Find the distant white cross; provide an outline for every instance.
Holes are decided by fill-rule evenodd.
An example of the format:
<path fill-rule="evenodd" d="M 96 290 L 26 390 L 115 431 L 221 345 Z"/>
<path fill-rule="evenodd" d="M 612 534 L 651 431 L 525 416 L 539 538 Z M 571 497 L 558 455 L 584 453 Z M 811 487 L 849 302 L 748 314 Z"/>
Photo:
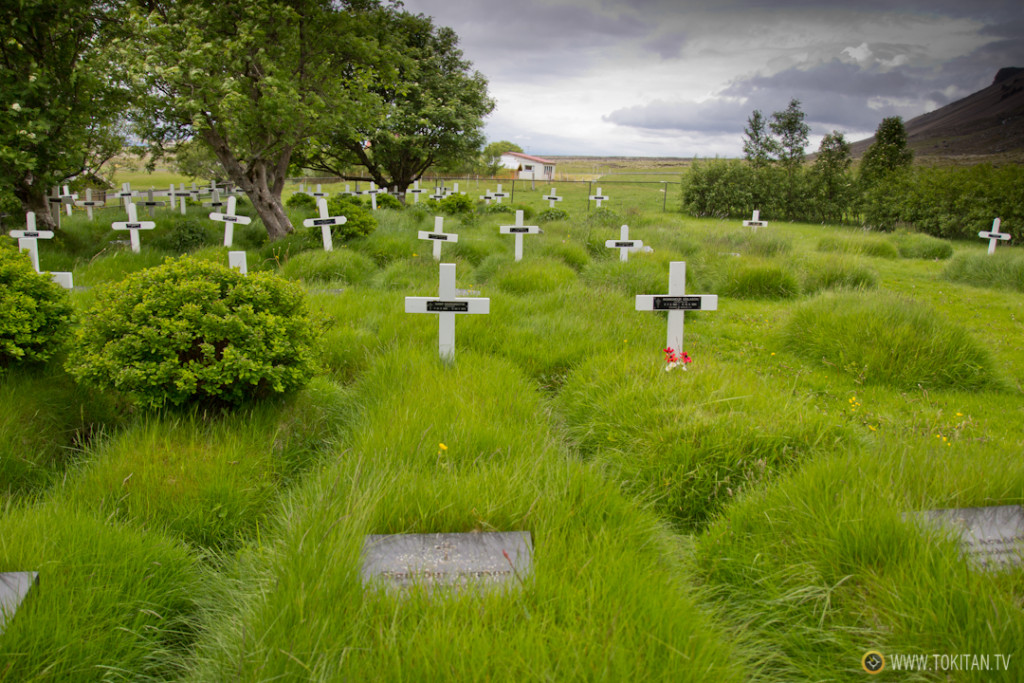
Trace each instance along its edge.
<path fill-rule="evenodd" d="M 333 244 L 331 230 L 331 226 L 344 224 L 348 219 L 344 216 L 338 216 L 332 217 L 328 215 L 328 207 L 326 199 L 320 197 L 317 202 L 319 217 L 304 220 L 303 225 L 306 227 L 321 227 L 323 245 L 325 251 L 333 251 Z"/>
<path fill-rule="evenodd" d="M 180 211 L 181 215 L 187 215 L 186 203 L 187 199 L 191 197 L 191 192 L 185 190 L 183 182 L 181 185 L 181 190 L 175 191 L 175 184 L 171 184 L 170 189 L 168 194 L 171 199 L 171 206 L 172 210 L 177 199 L 180 199 Z"/>
<path fill-rule="evenodd" d="M 49 197 L 47 199 L 50 206 L 51 214 L 58 227 L 61 225 L 61 212 L 60 208 L 64 201 L 57 186 L 54 186 Z"/>
<path fill-rule="evenodd" d="M 247 224 L 251 223 L 251 217 L 235 215 L 237 198 L 233 196 L 228 198 L 226 213 L 209 213 L 209 219 L 225 223 L 224 244 L 225 247 L 231 247 L 233 243 L 233 230 L 234 224 Z"/>
<path fill-rule="evenodd" d="M 670 267 L 668 295 L 636 295 L 634 308 L 638 311 L 668 311 L 667 336 L 667 347 L 678 353 L 683 353 L 684 311 L 691 310 L 717 310 L 718 295 L 705 295 L 685 296 L 685 262 L 671 262 Z"/>
<path fill-rule="evenodd" d="M 405 313 L 437 313 L 439 321 L 439 354 L 442 360 L 450 361 L 454 359 L 455 347 L 455 314 L 489 314 L 489 298 L 457 298 L 456 293 L 456 264 L 439 264 L 439 297 L 405 297 Z"/>
<path fill-rule="evenodd" d="M 203 201 L 203 205 L 215 210 L 227 206 L 229 202 L 222 201 L 220 194 L 220 189 L 214 188 L 211 192 L 211 201 Z"/>
<path fill-rule="evenodd" d="M 442 242 L 458 242 L 458 234 L 448 234 L 443 232 L 443 217 L 437 216 L 435 220 L 433 232 L 427 231 L 418 231 L 418 239 L 423 240 L 427 240 L 433 242 L 433 259 L 440 262 Z"/>
<path fill-rule="evenodd" d="M 765 221 L 761 221 L 759 217 L 759 210 L 754 210 L 752 215 L 752 219 L 743 221 L 742 225 L 745 227 L 752 227 L 754 232 L 760 227 L 767 227 L 768 223 Z"/>
<path fill-rule="evenodd" d="M 155 214 L 155 207 L 160 206 L 164 206 L 166 202 L 154 200 L 155 192 L 152 188 L 147 191 L 147 200 L 137 203 L 143 206 L 147 207 L 150 217 L 153 218 Z"/>
<path fill-rule="evenodd" d="M 491 200 L 494 196 L 492 192 L 488 189 L 486 189 L 485 194 L 480 196 L 479 199 L 484 200 L 486 205 L 489 205 Z"/>
<path fill-rule="evenodd" d="M 247 275 L 247 251 L 229 251 L 228 255 L 229 257 L 229 267 L 238 270 L 243 275 Z"/>
<path fill-rule="evenodd" d="M 515 262 L 521 261 L 523 252 L 523 236 L 527 234 L 540 234 L 542 230 L 537 226 L 527 226 L 523 225 L 523 210 L 516 210 L 515 224 L 507 226 L 500 226 L 499 234 L 511 234 L 515 235 Z"/>
<path fill-rule="evenodd" d="M 37 273 L 40 272 L 37 239 L 52 239 L 55 234 L 51 231 L 39 231 L 36 227 L 36 217 L 35 213 L 30 211 L 26 213 L 26 230 L 13 230 L 9 232 L 10 237 L 18 239 L 19 251 L 27 251 L 34 269 Z"/>
<path fill-rule="evenodd" d="M 86 199 L 77 201 L 74 203 L 78 206 L 86 209 L 89 220 L 93 220 L 94 217 L 93 212 L 94 207 L 101 207 L 105 205 L 105 201 L 93 200 L 92 197 L 92 188 L 86 190 Z"/>
<path fill-rule="evenodd" d="M 131 190 L 129 181 L 122 184 L 121 191 L 113 194 L 112 196 L 117 197 L 121 202 L 124 209 L 131 200 L 137 193 Z"/>
<path fill-rule="evenodd" d="M 414 198 L 414 204 L 418 204 L 419 200 L 419 195 L 427 191 L 425 189 L 421 189 L 419 185 L 419 180 L 415 181 L 412 189 L 407 189 L 407 194 L 412 194 Z"/>
<path fill-rule="evenodd" d="M 501 204 L 502 199 L 511 196 L 507 193 L 502 191 L 502 185 L 498 183 L 497 188 L 497 192 L 491 193 L 491 197 L 495 199 L 498 204 Z"/>
<path fill-rule="evenodd" d="M 138 253 L 141 251 L 141 247 L 139 235 L 139 230 L 150 230 L 155 228 L 155 222 L 147 221 L 142 222 L 138 221 L 136 205 L 130 202 L 128 204 L 128 222 L 112 222 L 112 229 L 117 230 L 128 230 L 130 234 L 131 247 L 133 252 Z"/>
<path fill-rule="evenodd" d="M 555 187 L 552 187 L 550 192 L 548 196 L 543 196 L 542 199 L 549 201 L 549 208 L 554 208 L 555 202 L 562 201 L 563 197 L 557 196 Z"/>
<path fill-rule="evenodd" d="M 370 181 L 370 189 L 357 193 L 360 194 L 367 194 L 371 197 L 371 202 L 372 210 L 375 211 L 377 210 L 377 202 L 376 195 L 380 193 L 386 193 L 386 189 L 380 189 L 375 186 L 374 182 Z"/>
<path fill-rule="evenodd" d="M 445 194 L 442 187 L 437 186 L 432 194 L 428 197 L 433 200 L 438 201 L 445 198 Z"/>
<path fill-rule="evenodd" d="M 597 194 L 589 196 L 589 199 L 596 201 L 597 208 L 601 208 L 602 204 L 602 201 L 608 200 L 611 198 L 602 194 L 602 188 L 598 186 L 597 190 Z"/>
<path fill-rule="evenodd" d="M 330 193 L 322 191 L 322 185 L 318 183 L 316 187 L 316 192 L 311 193 L 313 197 L 318 199 L 323 198 L 329 197 Z"/>
<path fill-rule="evenodd" d="M 998 241 L 1008 241 L 1012 238 L 1010 234 L 1000 232 L 1001 218 L 995 218 L 992 227 L 990 231 L 983 231 L 978 233 L 981 238 L 989 239 L 989 245 L 987 253 L 991 255 L 995 253 L 996 247 Z"/>
<path fill-rule="evenodd" d="M 642 248 L 644 243 L 639 240 L 629 240 L 629 229 L 627 225 L 623 225 L 620 229 L 620 240 L 609 240 L 605 243 L 607 248 L 618 248 L 620 251 L 620 261 L 624 262 L 628 261 L 628 253 Z"/>

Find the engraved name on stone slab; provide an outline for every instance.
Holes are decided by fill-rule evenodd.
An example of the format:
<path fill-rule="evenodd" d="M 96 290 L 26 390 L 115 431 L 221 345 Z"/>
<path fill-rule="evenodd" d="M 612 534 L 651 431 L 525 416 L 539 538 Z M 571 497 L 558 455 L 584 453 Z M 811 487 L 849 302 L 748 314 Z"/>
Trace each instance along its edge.
<path fill-rule="evenodd" d="M 528 531 L 513 532 L 486 532 L 380 535 L 367 535 L 363 548 L 362 576 L 364 585 L 379 583 L 388 588 L 405 588 L 416 585 L 462 588 L 467 587 L 489 588 L 516 587 L 530 574 L 532 563 L 532 538 Z"/>
<path fill-rule="evenodd" d="M 915 513 L 917 518 L 927 523 L 955 532 L 965 553 L 984 567 L 998 569 L 1011 565 L 1020 565 L 1024 556 L 1024 507 L 1017 505 L 933 510 Z"/>

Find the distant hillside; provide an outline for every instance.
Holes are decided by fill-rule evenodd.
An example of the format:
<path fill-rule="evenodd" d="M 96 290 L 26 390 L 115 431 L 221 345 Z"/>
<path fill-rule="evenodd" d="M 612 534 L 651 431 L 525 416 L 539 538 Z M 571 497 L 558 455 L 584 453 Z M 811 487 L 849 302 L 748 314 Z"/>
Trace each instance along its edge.
<path fill-rule="evenodd" d="M 926 164 L 1024 163 L 1024 68 L 1003 68 L 997 74 L 992 85 L 965 98 L 905 122 L 909 145 L 915 154 L 915 162 Z M 874 141 L 873 137 L 852 144 L 852 154 L 858 159 Z"/>

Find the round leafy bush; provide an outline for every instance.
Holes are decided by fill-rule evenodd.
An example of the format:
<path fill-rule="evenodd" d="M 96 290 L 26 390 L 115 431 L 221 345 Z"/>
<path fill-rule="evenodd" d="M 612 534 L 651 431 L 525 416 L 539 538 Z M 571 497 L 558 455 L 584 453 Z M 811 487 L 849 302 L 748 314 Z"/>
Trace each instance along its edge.
<path fill-rule="evenodd" d="M 469 214 L 474 211 L 474 202 L 468 195 L 462 194 L 453 194 L 441 200 L 438 203 L 440 211 L 447 215 L 454 215 Z"/>
<path fill-rule="evenodd" d="M 480 209 L 480 213 L 485 214 L 510 214 L 514 213 L 513 207 L 507 204 L 499 204 L 495 203 L 493 204 L 485 205 Z"/>
<path fill-rule="evenodd" d="M 562 209 L 556 208 L 547 208 L 540 213 L 537 217 L 538 222 L 549 222 L 565 220 L 569 218 L 568 212 Z"/>
<path fill-rule="evenodd" d="M 176 254 L 180 254 L 192 251 L 212 243 L 207 234 L 207 230 L 197 218 L 178 215 L 170 219 L 170 224 L 165 228 L 160 229 L 150 242 L 153 247 Z"/>
<path fill-rule="evenodd" d="M 383 209 L 400 210 L 404 208 L 399 199 L 390 194 L 381 193 L 376 196 L 378 209 Z"/>
<path fill-rule="evenodd" d="M 50 358 L 58 349 L 71 316 L 72 309 L 66 292 L 46 275 L 35 272 L 27 255 L 6 246 L 0 249 L 0 370 L 20 362 L 43 362 Z"/>
<path fill-rule="evenodd" d="M 341 225 L 331 226 L 332 236 L 342 240 L 347 240 L 371 234 L 378 226 L 377 220 L 369 210 L 355 197 L 348 195 L 336 195 L 328 198 L 328 212 L 330 216 L 346 216 L 346 222 Z M 311 228 L 318 233 L 319 228 Z"/>
<path fill-rule="evenodd" d="M 296 192 L 287 199 L 285 203 L 285 206 L 290 209 L 315 209 L 317 202 L 315 197 L 305 193 Z"/>
<path fill-rule="evenodd" d="M 178 406 L 192 402 L 231 406 L 292 390 L 305 384 L 314 372 L 313 342 L 316 334 L 301 288 L 269 273 L 255 273 L 245 276 L 221 264 L 184 257 L 130 275 L 123 280 L 102 290 L 77 332 L 66 368 L 79 381 L 99 388 L 118 390 L 145 407 Z"/>

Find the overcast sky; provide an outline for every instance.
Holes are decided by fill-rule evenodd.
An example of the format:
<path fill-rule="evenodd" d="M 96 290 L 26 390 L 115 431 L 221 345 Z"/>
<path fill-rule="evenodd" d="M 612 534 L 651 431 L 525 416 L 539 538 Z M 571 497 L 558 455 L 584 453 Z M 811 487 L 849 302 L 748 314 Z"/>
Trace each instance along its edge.
<path fill-rule="evenodd" d="M 1024 2 L 979 0 L 867 0 L 770 2 L 753 0 L 403 0 L 407 11 L 426 14 L 457 32 L 465 57 L 486 77 L 497 106 L 486 122 L 487 140 L 511 140 L 534 155 L 711 156 L 742 157 L 743 128 L 755 108 L 767 115 L 785 108 L 793 97 L 799 99 L 813 131 L 808 153 L 816 150 L 822 134 L 839 129 L 852 141 L 869 137 L 883 117 L 897 115 L 907 120 L 988 86 L 1001 66 L 1024 66 Z"/>

